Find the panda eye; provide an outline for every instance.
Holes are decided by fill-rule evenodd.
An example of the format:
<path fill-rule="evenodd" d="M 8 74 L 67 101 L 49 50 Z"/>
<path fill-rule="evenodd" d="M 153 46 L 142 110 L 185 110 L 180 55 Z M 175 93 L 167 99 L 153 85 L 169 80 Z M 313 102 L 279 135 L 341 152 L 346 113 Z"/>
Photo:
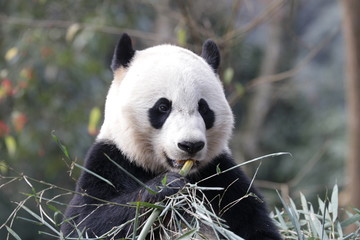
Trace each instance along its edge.
<path fill-rule="evenodd" d="M 170 115 L 171 111 L 172 104 L 171 101 L 165 98 L 161 98 L 148 110 L 148 114 L 149 120 L 152 126 L 156 129 L 160 129 L 165 122 L 169 115 Z"/>
<path fill-rule="evenodd" d="M 198 110 L 201 115 L 206 114 L 208 112 L 209 108 L 207 104 L 205 102 L 205 104 L 201 101 L 200 101 L 198 106 Z"/>
<path fill-rule="evenodd" d="M 170 109 L 170 106 L 169 105 L 165 103 L 161 103 L 158 107 L 158 110 L 163 113 L 167 113 Z"/>
<path fill-rule="evenodd" d="M 201 99 L 200 100 L 198 103 L 198 110 L 203 119 L 205 123 L 206 129 L 211 129 L 215 121 L 215 114 L 212 109 L 211 109 L 206 101 L 207 100 Z"/>

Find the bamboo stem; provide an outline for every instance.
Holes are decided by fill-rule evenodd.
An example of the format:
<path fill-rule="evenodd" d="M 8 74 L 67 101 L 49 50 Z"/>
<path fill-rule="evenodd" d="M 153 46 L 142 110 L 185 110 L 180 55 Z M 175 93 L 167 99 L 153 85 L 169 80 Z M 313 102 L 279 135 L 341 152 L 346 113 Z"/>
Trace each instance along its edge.
<path fill-rule="evenodd" d="M 139 235 L 138 240 L 144 240 L 150 230 L 151 227 L 156 220 L 160 213 L 161 213 L 161 209 L 154 209 L 154 210 L 149 217 L 141 231 Z"/>
<path fill-rule="evenodd" d="M 144 240 L 148 234 L 151 228 L 151 227 L 156 220 L 158 216 L 159 216 L 162 210 L 160 209 L 154 209 L 153 211 L 147 220 L 139 235 L 138 240 Z M 179 172 L 180 175 L 182 176 L 186 176 L 190 171 L 193 165 L 194 161 L 192 160 L 187 160 Z"/>

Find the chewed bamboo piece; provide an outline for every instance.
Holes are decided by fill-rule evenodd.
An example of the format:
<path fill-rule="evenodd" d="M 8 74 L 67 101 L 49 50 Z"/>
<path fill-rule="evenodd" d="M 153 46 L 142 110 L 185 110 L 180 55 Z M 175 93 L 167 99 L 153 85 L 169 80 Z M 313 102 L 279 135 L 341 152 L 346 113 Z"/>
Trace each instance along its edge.
<path fill-rule="evenodd" d="M 182 176 L 186 176 L 190 171 L 194 163 L 194 160 L 187 160 L 179 172 L 180 175 Z"/>

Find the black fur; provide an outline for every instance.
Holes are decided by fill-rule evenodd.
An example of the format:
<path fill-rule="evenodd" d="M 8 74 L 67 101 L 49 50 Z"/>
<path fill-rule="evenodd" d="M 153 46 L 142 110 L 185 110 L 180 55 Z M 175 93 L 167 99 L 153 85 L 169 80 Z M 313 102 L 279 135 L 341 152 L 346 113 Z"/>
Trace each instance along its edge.
<path fill-rule="evenodd" d="M 205 41 L 202 47 L 202 50 L 201 57 L 205 59 L 207 63 L 211 66 L 215 73 L 217 73 L 220 62 L 220 55 L 218 47 L 216 43 L 210 39 L 209 39 Z"/>
<path fill-rule="evenodd" d="M 111 65 L 111 68 L 113 72 L 120 67 L 128 67 L 131 61 L 135 54 L 135 51 L 132 46 L 132 42 L 131 39 L 128 34 L 124 33 L 121 37 L 115 49 Z"/>
<path fill-rule="evenodd" d="M 198 110 L 203 119 L 205 123 L 206 129 L 208 129 L 212 128 L 215 121 L 215 113 L 211 110 L 206 101 L 207 100 L 201 99 L 200 100 L 198 104 Z"/>
<path fill-rule="evenodd" d="M 228 154 L 222 154 L 214 159 L 206 166 L 195 173 L 185 178 L 176 173 L 166 172 L 159 174 L 148 171 L 130 162 L 112 142 L 96 142 L 89 151 L 85 163 L 85 168 L 92 172 L 83 171 L 78 181 L 75 194 L 65 213 L 65 221 L 60 228 L 66 237 L 78 237 L 79 233 L 73 227 L 77 226 L 83 236 L 93 237 L 102 235 L 114 227 L 122 224 L 134 218 L 136 209 L 129 203 L 138 201 L 156 203 L 175 193 L 188 182 L 195 183 L 210 176 L 215 176 L 199 183 L 200 186 L 209 187 L 221 187 L 227 190 L 211 191 L 203 191 L 207 198 L 211 201 L 212 207 L 227 223 L 234 233 L 248 240 L 282 239 L 267 213 L 267 209 L 258 192 L 253 187 L 249 188 L 250 182 L 243 172 L 238 168 L 222 174 L 217 174 L 219 169 L 223 171 L 236 165 Z M 125 33 L 121 38 L 116 48 L 111 67 L 113 71 L 120 67 L 128 67 L 135 53 L 132 46 L 130 37 Z M 148 112 L 149 121 L 154 128 L 160 129 L 171 112 L 171 101 L 161 97 Z M 216 73 L 220 62 L 219 50 L 213 41 L 209 40 L 203 44 L 202 56 Z M 215 119 L 215 115 L 205 100 L 201 99 L 198 104 L 198 110 L 204 120 L 207 130 L 213 126 Z M 141 185 L 115 164 L 119 165 L 158 194 L 151 194 L 145 187 Z M 248 196 L 238 202 L 228 211 L 222 211 L 225 207 L 246 195 L 249 191 L 259 197 Z M 125 237 L 131 229 L 130 224 L 114 237 L 118 238 Z M 165 188 L 161 182 L 166 175 L 168 184 Z M 112 185 L 93 174 L 99 175 L 112 183 Z M 196 149 L 200 148 L 199 142 Z M 112 159 L 116 164 L 108 159 Z"/>
<path fill-rule="evenodd" d="M 87 196 L 76 194 L 70 203 L 65 215 L 69 222 L 62 225 L 61 229 L 65 236 L 78 237 L 72 226 L 79 223 L 78 228 L 85 231 L 89 237 L 98 236 L 135 217 L 135 208 L 131 207 L 115 205 L 109 205 L 99 200 L 100 199 L 126 205 L 127 203 L 136 201 L 157 202 L 172 194 L 176 193 L 180 187 L 184 186 L 186 181 L 193 183 L 217 173 L 217 169 L 225 170 L 235 165 L 229 154 L 223 154 L 214 159 L 210 164 L 196 173 L 184 179 L 176 173 L 169 173 L 155 174 L 147 171 L 131 163 L 116 146 L 110 143 L 98 142 L 90 149 L 86 159 L 85 167 L 110 181 L 115 187 L 87 172 L 83 172 L 77 184 L 76 192 L 87 194 Z M 243 199 L 222 215 L 233 232 L 246 239 L 251 240 L 281 239 L 272 221 L 267 214 L 265 203 L 254 197 L 249 196 Z M 248 190 L 260 197 L 259 193 L 252 187 L 249 189 L 250 180 L 237 168 L 231 171 L 218 175 L 201 182 L 200 186 L 223 187 L 227 191 L 205 191 L 204 193 L 208 199 L 212 200 L 212 206 L 218 214 L 228 204 L 246 195 Z M 109 160 L 106 155 L 133 175 L 154 190 L 158 190 L 161 181 L 166 174 L 168 183 L 174 180 L 171 186 L 156 194 L 151 194 Z M 119 233 L 116 238 L 124 237 L 130 229 L 130 225 Z"/>
<path fill-rule="evenodd" d="M 144 202 L 158 202 L 171 195 L 177 192 L 179 188 L 184 187 L 185 181 L 179 174 L 170 172 L 156 175 L 132 164 L 121 152 L 115 145 L 103 142 L 99 142 L 94 144 L 88 153 L 85 164 L 85 168 L 97 174 L 110 181 L 114 187 L 90 173 L 84 171 L 80 177 L 77 184 L 76 191 L 80 194 L 75 194 L 68 207 L 65 213 L 65 219 L 72 219 L 61 226 L 61 230 L 65 236 L 72 237 L 77 237 L 78 235 L 73 226 L 79 224 L 76 229 L 85 230 L 89 237 L 99 236 L 114 227 L 134 218 L 135 214 L 135 208 L 128 203 L 139 201 Z M 126 173 L 109 160 L 111 159 L 154 191 L 160 191 L 158 194 L 151 194 L 142 186 L 135 181 Z M 167 175 L 167 183 L 171 182 L 170 187 L 160 190 L 161 181 Z M 129 227 L 120 232 L 117 237 L 125 236 Z M 107 201 L 124 205 L 120 206 L 106 204 Z M 86 196 L 80 195 L 85 193 Z"/>
<path fill-rule="evenodd" d="M 155 129 L 160 129 L 163 125 L 170 114 L 171 112 L 171 101 L 165 98 L 160 98 L 148 112 L 148 117 L 151 124 Z"/>
<path fill-rule="evenodd" d="M 231 230 L 238 235 L 247 240 L 257 240 L 282 239 L 277 230 L 272 220 L 268 215 L 267 207 L 260 194 L 252 185 L 249 189 L 250 181 L 240 168 L 236 168 L 230 171 L 218 175 L 216 174 L 219 170 L 224 171 L 236 165 L 230 155 L 224 153 L 216 158 L 208 165 L 197 173 L 190 177 L 189 182 L 196 182 L 209 176 L 216 175 L 198 184 L 199 186 L 208 187 L 221 187 L 227 190 L 225 191 L 209 191 L 205 192 L 207 199 L 213 199 L 211 203 L 214 210 L 219 214 L 229 204 L 243 197 L 249 193 L 255 194 L 253 196 L 249 196 L 242 199 L 228 210 L 224 212 L 221 216 L 227 223 Z"/>

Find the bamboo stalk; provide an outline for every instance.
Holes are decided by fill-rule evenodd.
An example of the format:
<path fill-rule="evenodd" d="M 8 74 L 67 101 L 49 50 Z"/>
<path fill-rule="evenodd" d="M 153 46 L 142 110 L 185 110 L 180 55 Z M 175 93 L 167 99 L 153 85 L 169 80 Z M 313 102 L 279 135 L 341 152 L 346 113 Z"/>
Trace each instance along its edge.
<path fill-rule="evenodd" d="M 180 175 L 182 176 L 186 176 L 190 171 L 194 163 L 194 161 L 192 160 L 187 160 L 179 172 Z"/>
<path fill-rule="evenodd" d="M 149 232 L 151 227 L 156 220 L 160 213 L 161 213 L 161 209 L 154 209 L 154 210 L 149 217 L 146 222 L 139 235 L 138 240 L 144 240 L 146 236 L 147 236 Z"/>
<path fill-rule="evenodd" d="M 147 220 L 138 237 L 138 240 L 145 240 L 145 239 L 149 232 L 151 228 L 151 227 L 156 220 L 157 218 L 160 214 L 162 210 L 160 209 L 154 209 L 153 211 Z M 192 160 L 187 160 L 179 172 L 180 175 L 182 176 L 186 176 L 190 171 L 193 165 L 194 161 Z"/>

